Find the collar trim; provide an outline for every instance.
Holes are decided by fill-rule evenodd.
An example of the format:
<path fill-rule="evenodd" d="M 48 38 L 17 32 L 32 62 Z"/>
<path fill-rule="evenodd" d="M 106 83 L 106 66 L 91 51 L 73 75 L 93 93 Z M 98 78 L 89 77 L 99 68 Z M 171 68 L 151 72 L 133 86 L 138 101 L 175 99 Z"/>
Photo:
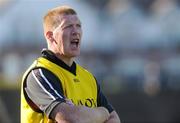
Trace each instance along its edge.
<path fill-rule="evenodd" d="M 60 59 L 56 57 L 54 53 L 51 51 L 47 49 L 43 49 L 41 53 L 42 53 L 42 57 L 47 59 L 52 62 L 65 69 L 75 75 L 76 75 L 76 64 L 74 61 L 73 64 L 70 66 L 69 66 Z"/>

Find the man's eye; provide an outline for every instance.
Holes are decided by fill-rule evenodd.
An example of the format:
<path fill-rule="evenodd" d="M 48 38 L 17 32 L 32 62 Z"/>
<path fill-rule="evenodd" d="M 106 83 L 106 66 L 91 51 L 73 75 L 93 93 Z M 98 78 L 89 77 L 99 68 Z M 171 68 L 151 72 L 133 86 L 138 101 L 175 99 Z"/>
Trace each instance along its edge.
<path fill-rule="evenodd" d="M 69 25 L 67 25 L 63 27 L 63 29 L 70 28 L 74 26 L 71 24 Z M 78 24 L 75 26 L 81 28 L 81 24 Z"/>
<path fill-rule="evenodd" d="M 72 25 L 67 25 L 66 28 L 68 28 L 72 27 Z"/>
<path fill-rule="evenodd" d="M 81 24 L 77 24 L 78 27 L 81 27 Z"/>
<path fill-rule="evenodd" d="M 72 25 L 67 25 L 62 28 L 64 29 L 72 27 L 70 26 Z"/>

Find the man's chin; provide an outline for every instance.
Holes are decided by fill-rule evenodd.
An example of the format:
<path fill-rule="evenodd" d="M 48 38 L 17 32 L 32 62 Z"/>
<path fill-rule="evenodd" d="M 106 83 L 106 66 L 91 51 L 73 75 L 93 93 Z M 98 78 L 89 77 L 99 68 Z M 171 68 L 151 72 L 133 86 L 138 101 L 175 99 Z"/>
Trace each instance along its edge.
<path fill-rule="evenodd" d="M 68 56 L 72 57 L 77 57 L 81 54 L 79 53 L 73 53 Z"/>

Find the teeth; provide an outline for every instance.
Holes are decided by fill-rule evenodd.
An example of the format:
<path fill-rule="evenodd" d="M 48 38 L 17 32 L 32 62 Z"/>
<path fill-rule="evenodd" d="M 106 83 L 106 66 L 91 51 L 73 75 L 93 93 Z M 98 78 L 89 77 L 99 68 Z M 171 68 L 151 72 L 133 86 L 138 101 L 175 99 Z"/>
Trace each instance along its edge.
<path fill-rule="evenodd" d="M 77 39 L 75 39 L 70 42 L 74 43 L 72 42 L 77 43 L 80 41 Z"/>

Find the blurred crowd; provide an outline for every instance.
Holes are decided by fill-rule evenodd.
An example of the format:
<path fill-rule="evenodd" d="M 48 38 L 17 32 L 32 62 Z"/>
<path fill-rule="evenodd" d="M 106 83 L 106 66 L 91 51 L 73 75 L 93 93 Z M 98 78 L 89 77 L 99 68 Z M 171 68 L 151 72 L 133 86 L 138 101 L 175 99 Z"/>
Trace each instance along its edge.
<path fill-rule="evenodd" d="M 76 8 L 82 21 L 84 34 L 83 35 L 81 56 L 76 61 L 94 73 L 97 79 L 108 93 L 118 93 L 122 91 L 139 91 L 144 92 L 149 95 L 154 95 L 163 90 L 180 90 L 180 22 L 180 0 L 76 0 L 68 2 L 68 3 Z M 19 85 L 21 76 L 24 71 L 36 57 L 40 55 L 40 50 L 47 45 L 43 37 L 41 19 L 46 9 L 59 5 L 60 2 L 47 1 L 43 3 L 42 1 L 34 1 L 19 0 L 6 7 L 1 7 L 0 18 L 0 27 L 2 31 L 0 37 L 0 79 L 4 81 L 3 85 Z"/>

